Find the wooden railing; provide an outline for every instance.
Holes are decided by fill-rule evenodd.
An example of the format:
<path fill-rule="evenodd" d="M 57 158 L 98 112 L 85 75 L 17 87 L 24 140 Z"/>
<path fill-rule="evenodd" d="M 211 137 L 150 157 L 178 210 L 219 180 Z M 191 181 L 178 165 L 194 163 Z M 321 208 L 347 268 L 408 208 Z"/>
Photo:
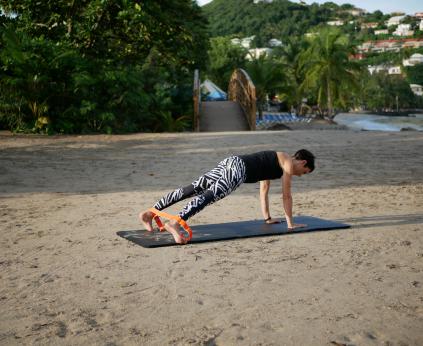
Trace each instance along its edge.
<path fill-rule="evenodd" d="M 200 114 L 201 101 L 200 86 L 200 80 L 199 71 L 197 68 L 194 72 L 193 94 L 194 115 L 193 128 L 194 132 L 198 132 L 199 130 Z"/>
<path fill-rule="evenodd" d="M 229 100 L 239 103 L 247 119 L 250 128 L 253 132 L 256 128 L 256 94 L 255 87 L 252 81 L 246 72 L 242 69 L 236 69 L 233 73 L 230 80 L 229 85 L 228 91 L 229 95 Z"/>

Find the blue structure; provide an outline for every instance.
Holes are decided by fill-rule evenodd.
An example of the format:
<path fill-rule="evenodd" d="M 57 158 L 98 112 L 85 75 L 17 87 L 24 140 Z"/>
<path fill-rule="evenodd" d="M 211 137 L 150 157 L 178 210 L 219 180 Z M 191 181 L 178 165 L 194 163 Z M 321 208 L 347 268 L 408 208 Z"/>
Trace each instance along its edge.
<path fill-rule="evenodd" d="M 200 86 L 202 99 L 206 101 L 226 101 L 227 99 L 227 93 L 220 89 L 219 87 L 209 80 L 205 80 Z"/>
<path fill-rule="evenodd" d="M 262 119 L 256 119 L 256 126 L 263 125 L 268 125 L 281 123 L 285 123 L 302 122 L 309 123 L 311 120 L 311 118 L 298 117 L 298 116 L 294 114 L 284 113 L 264 113 Z"/>

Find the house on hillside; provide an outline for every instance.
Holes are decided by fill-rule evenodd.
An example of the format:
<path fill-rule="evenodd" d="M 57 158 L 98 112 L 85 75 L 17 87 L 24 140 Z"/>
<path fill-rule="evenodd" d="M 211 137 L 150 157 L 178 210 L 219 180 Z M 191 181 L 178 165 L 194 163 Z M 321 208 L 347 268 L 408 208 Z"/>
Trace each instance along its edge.
<path fill-rule="evenodd" d="M 393 39 L 385 40 L 369 41 L 365 42 L 357 47 L 359 53 L 364 53 L 373 52 L 377 53 L 384 52 L 397 52 L 405 48 L 418 48 L 423 47 L 423 39 L 415 38 L 410 38 L 408 39 Z"/>
<path fill-rule="evenodd" d="M 238 38 L 231 39 L 231 43 L 234 45 L 238 45 L 243 47 L 247 49 L 249 49 L 251 46 L 251 44 L 255 37 L 255 35 L 252 36 L 240 39 Z"/>
<path fill-rule="evenodd" d="M 418 96 L 423 96 L 423 86 L 418 84 L 410 84 L 410 87 L 414 94 Z"/>
<path fill-rule="evenodd" d="M 409 59 L 404 59 L 403 61 L 403 65 L 406 66 L 414 66 L 423 63 L 423 54 L 416 53 L 412 55 L 411 55 Z"/>
<path fill-rule="evenodd" d="M 414 33 L 413 29 L 412 31 L 411 28 L 411 24 L 399 24 L 396 29 L 393 33 L 393 35 L 400 36 L 412 36 Z"/>
<path fill-rule="evenodd" d="M 397 40 L 381 40 L 379 41 L 375 41 L 371 51 L 378 53 L 379 52 L 399 52 L 401 48 L 401 42 Z"/>
<path fill-rule="evenodd" d="M 269 56 L 272 52 L 273 50 L 270 48 L 257 48 L 253 49 L 249 49 L 249 51 L 246 57 L 246 59 L 251 61 L 252 60 L 258 59 L 261 56 L 265 55 Z"/>
<path fill-rule="evenodd" d="M 382 29 L 378 30 L 376 30 L 375 29 L 374 34 L 377 35 L 389 34 L 389 30 L 387 29 Z"/>
<path fill-rule="evenodd" d="M 366 14 L 367 12 L 366 10 L 359 8 L 355 8 L 353 9 L 345 11 L 353 16 L 362 16 Z"/>
<path fill-rule="evenodd" d="M 400 75 L 401 73 L 401 66 L 389 66 L 388 70 L 388 74 L 391 75 Z"/>
<path fill-rule="evenodd" d="M 423 39 L 416 38 L 414 39 L 410 38 L 412 39 L 404 39 L 402 44 L 401 48 L 419 48 L 423 47 Z"/>
<path fill-rule="evenodd" d="M 414 17 L 421 19 L 423 19 L 423 12 L 418 12 L 414 14 Z"/>
<path fill-rule="evenodd" d="M 345 23 L 341 20 L 333 20 L 335 21 L 330 21 L 326 22 L 327 25 L 334 26 L 341 26 Z"/>
<path fill-rule="evenodd" d="M 419 26 L 419 30 L 422 31 L 423 31 L 423 18 L 420 22 Z"/>
<path fill-rule="evenodd" d="M 273 38 L 274 39 L 270 39 L 268 43 L 270 47 L 278 47 L 283 45 L 282 41 L 281 41 L 277 39 Z"/>
<path fill-rule="evenodd" d="M 401 68 L 400 66 L 386 65 L 377 65 L 373 66 L 369 65 L 368 68 L 368 70 L 370 74 L 382 72 L 382 71 L 387 73 L 390 75 L 400 75 L 401 73 Z"/>
<path fill-rule="evenodd" d="M 405 15 L 400 15 L 402 16 L 395 16 L 388 19 L 389 20 L 384 23 L 389 27 L 390 26 L 399 25 L 402 19 L 404 19 Z"/>
<path fill-rule="evenodd" d="M 374 28 L 378 27 L 378 23 L 376 22 L 371 22 L 369 23 L 362 23 L 361 25 L 361 29 L 365 29 Z"/>

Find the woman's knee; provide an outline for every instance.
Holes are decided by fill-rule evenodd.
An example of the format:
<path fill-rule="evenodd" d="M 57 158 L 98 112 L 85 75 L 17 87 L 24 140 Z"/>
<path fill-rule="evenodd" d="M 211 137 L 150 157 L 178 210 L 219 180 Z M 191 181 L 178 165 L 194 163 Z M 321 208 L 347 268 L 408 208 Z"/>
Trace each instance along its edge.
<path fill-rule="evenodd" d="M 191 184 L 187 186 L 182 188 L 182 197 L 183 199 L 186 198 L 193 196 L 196 193 L 195 188 L 193 184 Z"/>

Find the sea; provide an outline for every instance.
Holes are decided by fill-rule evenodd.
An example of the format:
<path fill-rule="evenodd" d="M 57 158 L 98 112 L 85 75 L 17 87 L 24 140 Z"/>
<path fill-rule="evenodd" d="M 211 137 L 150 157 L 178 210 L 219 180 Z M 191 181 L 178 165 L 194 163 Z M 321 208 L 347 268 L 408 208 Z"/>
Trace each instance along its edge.
<path fill-rule="evenodd" d="M 357 130 L 376 131 L 404 131 L 408 130 L 423 131 L 423 114 L 414 114 L 407 116 L 386 116 L 370 114 L 350 113 L 340 113 L 333 119 L 339 124 L 344 125 L 351 129 Z"/>

